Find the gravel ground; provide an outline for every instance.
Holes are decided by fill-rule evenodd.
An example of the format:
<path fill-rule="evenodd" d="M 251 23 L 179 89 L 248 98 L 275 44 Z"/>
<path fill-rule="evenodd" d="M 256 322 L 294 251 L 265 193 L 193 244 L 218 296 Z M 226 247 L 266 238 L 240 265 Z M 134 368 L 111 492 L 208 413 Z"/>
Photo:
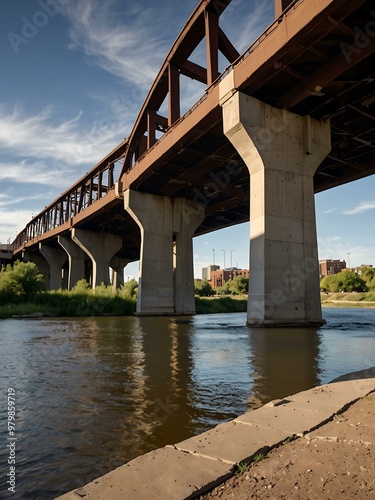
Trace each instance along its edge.
<path fill-rule="evenodd" d="M 355 403 L 347 410 L 316 430 L 270 451 L 265 458 L 258 462 L 252 462 L 245 471 L 236 475 L 211 491 L 199 497 L 202 500 L 220 500 L 275 499 L 318 499 L 347 500 L 355 498 L 362 499 L 375 499 L 375 393 L 371 393 Z"/>

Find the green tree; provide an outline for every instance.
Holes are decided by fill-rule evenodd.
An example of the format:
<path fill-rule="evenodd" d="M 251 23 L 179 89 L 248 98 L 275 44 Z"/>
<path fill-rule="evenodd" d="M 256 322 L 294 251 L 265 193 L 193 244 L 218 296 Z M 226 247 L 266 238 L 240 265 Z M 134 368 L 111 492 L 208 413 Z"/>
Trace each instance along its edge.
<path fill-rule="evenodd" d="M 358 292 L 367 291 L 366 283 L 359 275 L 352 271 L 347 270 L 341 272 L 336 275 L 338 280 L 340 291 L 349 292 Z"/>
<path fill-rule="evenodd" d="M 208 281 L 199 279 L 195 279 L 194 282 L 195 294 L 199 296 L 211 296 L 215 294 L 214 290 L 213 290 L 211 285 Z"/>
<path fill-rule="evenodd" d="M 352 271 L 346 270 L 339 273 L 325 277 L 321 281 L 320 286 L 321 290 L 335 293 L 338 292 L 358 292 L 367 291 L 366 283 L 359 275 Z"/>
<path fill-rule="evenodd" d="M 16 261 L 13 266 L 7 265 L 5 269 L 2 270 L 0 278 L 0 289 L 6 293 L 11 294 L 26 294 L 38 292 L 44 290 L 44 280 L 43 275 L 39 273 L 37 266 L 32 262 L 26 262 Z"/>
<path fill-rule="evenodd" d="M 360 271 L 361 277 L 365 282 L 368 290 L 375 290 L 375 270 L 370 266 L 362 266 Z"/>
<path fill-rule="evenodd" d="M 230 295 L 231 293 L 231 292 L 228 286 L 228 282 L 226 282 L 223 286 L 219 287 L 217 287 L 215 291 L 217 295 Z"/>
<path fill-rule="evenodd" d="M 249 279 L 240 275 L 235 277 L 232 281 L 232 286 L 230 287 L 234 290 L 236 294 L 246 294 L 248 293 Z"/>
<path fill-rule="evenodd" d="M 335 292 L 340 290 L 336 289 L 337 285 L 335 279 L 335 275 L 330 275 L 322 278 L 320 282 L 320 287 L 321 291 L 326 292 Z"/>

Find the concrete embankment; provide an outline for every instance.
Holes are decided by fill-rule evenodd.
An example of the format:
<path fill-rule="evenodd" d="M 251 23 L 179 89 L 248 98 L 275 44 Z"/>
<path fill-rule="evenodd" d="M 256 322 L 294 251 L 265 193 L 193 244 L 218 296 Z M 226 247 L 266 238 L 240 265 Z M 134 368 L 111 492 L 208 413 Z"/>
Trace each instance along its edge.
<path fill-rule="evenodd" d="M 248 460 L 255 455 L 288 441 L 293 436 L 305 436 L 312 431 L 320 428 L 336 415 L 345 410 L 353 403 L 375 390 L 375 368 L 370 368 L 359 372 L 355 372 L 339 378 L 332 382 L 279 400 L 273 401 L 258 409 L 247 413 L 204 433 L 179 443 L 156 450 L 139 457 L 88 484 L 83 487 L 60 496 L 57 500 L 76 500 L 80 498 L 100 500 L 121 500 L 150 500 L 154 499 L 173 500 L 191 499 L 196 497 L 232 476 L 235 465 Z"/>

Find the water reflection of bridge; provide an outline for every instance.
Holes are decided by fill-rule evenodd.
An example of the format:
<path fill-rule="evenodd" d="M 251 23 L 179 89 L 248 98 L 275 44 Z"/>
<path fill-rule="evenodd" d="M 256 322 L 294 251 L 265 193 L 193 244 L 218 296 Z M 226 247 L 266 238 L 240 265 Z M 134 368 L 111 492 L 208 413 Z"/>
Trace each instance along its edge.
<path fill-rule="evenodd" d="M 68 269 L 68 288 L 90 271 L 93 286 L 108 281 L 108 268 L 112 267 L 121 281 L 124 265 L 140 258 L 139 314 L 188 314 L 194 312 L 192 249 L 192 236 L 250 220 L 251 232 L 250 254 L 251 284 L 247 321 L 254 325 L 316 325 L 322 322 L 319 292 L 314 193 L 373 174 L 375 170 L 373 138 L 374 70 L 374 12 L 370 0 L 322 0 L 318 2 L 303 0 L 275 0 L 276 20 L 243 54 L 239 54 L 218 23 L 231 0 L 202 0 L 189 19 L 166 58 L 139 113 L 131 134 L 88 173 L 35 217 L 17 237 L 13 245 L 13 253 L 36 261 L 54 289 L 61 286 L 61 267 Z M 206 85 L 206 91 L 198 103 L 182 116 L 180 111 L 182 75 Z M 202 67 L 189 58 L 203 39 L 206 43 L 206 64 Z M 229 68 L 221 74 L 219 69 L 219 52 L 228 60 Z M 164 102 L 168 103 L 167 117 L 161 111 Z"/>

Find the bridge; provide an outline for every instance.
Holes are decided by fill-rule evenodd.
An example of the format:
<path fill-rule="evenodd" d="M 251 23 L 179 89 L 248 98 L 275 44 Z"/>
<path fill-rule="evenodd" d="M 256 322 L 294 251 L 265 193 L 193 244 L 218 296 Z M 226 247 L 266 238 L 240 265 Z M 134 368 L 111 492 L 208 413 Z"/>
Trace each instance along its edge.
<path fill-rule="evenodd" d="M 109 266 L 121 285 L 124 265 L 140 259 L 138 314 L 194 314 L 192 237 L 250 220 L 250 286 L 247 323 L 254 326 L 313 325 L 322 324 L 320 300 L 314 194 L 375 173 L 374 124 L 375 86 L 374 82 L 375 10 L 370 0 L 275 0 L 275 21 L 240 55 L 220 26 L 220 18 L 232 0 L 201 0 L 170 50 L 141 108 L 130 135 L 91 170 L 31 220 L 12 244 L 14 256 L 33 260 L 48 279 L 50 289 L 61 287 L 61 268 L 66 268 L 68 289 L 89 273 L 92 286 L 109 282 Z M 181 75 L 203 83 L 205 90 L 200 100 L 185 113 L 181 115 Z M 206 63 L 203 67 L 189 59 L 201 41 L 205 41 Z M 225 57 L 229 64 L 223 73 L 219 73 L 219 57 Z"/>

